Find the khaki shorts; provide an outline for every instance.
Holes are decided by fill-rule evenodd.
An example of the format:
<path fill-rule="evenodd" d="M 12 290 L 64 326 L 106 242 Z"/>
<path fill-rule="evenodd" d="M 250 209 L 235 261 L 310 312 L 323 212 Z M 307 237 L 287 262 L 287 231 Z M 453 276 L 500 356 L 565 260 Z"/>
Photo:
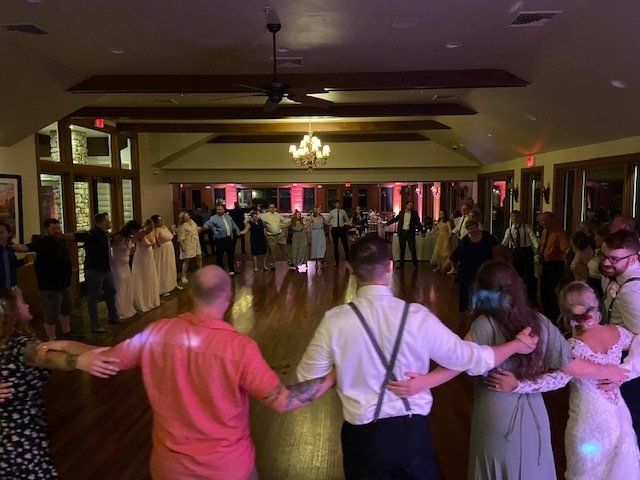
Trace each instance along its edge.
<path fill-rule="evenodd" d="M 285 245 L 287 244 L 287 240 L 284 234 L 282 233 L 278 233 L 280 234 L 272 235 L 266 235 L 267 245 L 269 249 L 270 249 L 277 245 L 278 244 Z"/>

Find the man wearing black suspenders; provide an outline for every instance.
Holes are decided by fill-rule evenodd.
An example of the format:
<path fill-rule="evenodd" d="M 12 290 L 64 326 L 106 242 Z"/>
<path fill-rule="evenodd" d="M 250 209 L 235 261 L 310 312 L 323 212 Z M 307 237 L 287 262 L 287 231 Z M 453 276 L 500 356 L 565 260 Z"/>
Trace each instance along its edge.
<path fill-rule="evenodd" d="M 605 322 L 617 325 L 623 326 L 635 334 L 640 334 L 640 263 L 637 255 L 640 250 L 640 243 L 637 232 L 628 230 L 620 230 L 607 236 L 599 254 L 600 260 L 600 270 L 603 276 L 602 283 L 604 294 L 604 311 L 603 318 Z M 636 435 L 640 438 L 640 377 L 622 384 L 621 389 L 622 395 L 630 411 Z"/>
<path fill-rule="evenodd" d="M 522 216 L 521 212 L 517 210 L 512 210 L 510 217 L 511 225 L 506 229 L 502 244 L 503 246 L 507 247 L 512 251 L 513 259 L 513 265 L 516 270 L 525 283 L 527 290 L 527 294 L 530 306 L 533 307 L 537 306 L 537 280 L 535 276 L 534 263 L 534 253 L 538 248 L 538 240 L 531 226 L 522 222 Z"/>
<path fill-rule="evenodd" d="M 495 347 L 481 346 L 462 340 L 441 323 L 429 310 L 418 304 L 411 304 L 395 297 L 388 285 L 388 277 L 392 266 L 387 244 L 379 237 L 365 237 L 352 246 L 349 269 L 358 279 L 358 292 L 354 301 L 327 311 L 297 369 L 298 379 L 318 378 L 336 369 L 338 394 L 342 402 L 345 419 L 342 429 L 342 444 L 346 479 L 395 478 L 429 480 L 438 478 L 434 449 L 428 431 L 428 416 L 433 400 L 429 389 L 406 400 L 386 390 L 387 383 L 409 371 L 428 372 L 431 359 L 444 366 L 476 375 L 484 373 L 515 353 L 530 353 L 538 340 L 522 331 L 514 341 Z"/>

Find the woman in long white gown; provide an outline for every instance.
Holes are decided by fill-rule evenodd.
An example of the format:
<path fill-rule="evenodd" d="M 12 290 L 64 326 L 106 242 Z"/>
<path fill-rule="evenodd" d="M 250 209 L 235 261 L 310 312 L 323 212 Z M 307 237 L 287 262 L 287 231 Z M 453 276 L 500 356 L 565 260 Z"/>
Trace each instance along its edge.
<path fill-rule="evenodd" d="M 115 300 L 116 307 L 119 319 L 126 319 L 135 315 L 136 311 L 133 305 L 133 289 L 131 288 L 132 280 L 130 265 L 130 258 L 131 250 L 133 246 L 132 237 L 142 228 L 139 222 L 132 220 L 124 225 L 122 229 L 113 236 L 111 244 L 112 251 L 111 262 L 111 270 L 115 291 L 116 289 Z"/>
<path fill-rule="evenodd" d="M 134 255 L 132 267 L 132 284 L 134 308 L 139 311 L 146 312 L 158 307 L 160 303 L 159 283 L 152 249 L 156 242 L 152 219 L 148 219 L 144 222 L 143 229 L 134 236 L 136 249 Z"/>
<path fill-rule="evenodd" d="M 158 276 L 160 295 L 167 295 L 178 287 L 177 282 L 177 270 L 174 245 L 172 241 L 174 234 L 164 225 L 160 215 L 154 215 L 150 218 L 154 224 L 154 229 L 156 240 L 156 244 L 153 250 L 154 254 L 154 259 Z"/>
<path fill-rule="evenodd" d="M 560 371 L 554 371 L 532 380 L 517 381 L 509 376 L 501 381 L 498 388 L 502 390 L 510 390 L 516 385 L 514 392 L 523 394 L 548 391 L 561 388 L 571 381 L 569 418 L 565 432 L 565 446 L 567 461 L 566 480 L 623 480 L 640 479 L 640 453 L 629 410 L 621 396 L 619 388 L 607 391 L 598 390 L 596 381 L 574 378 Z M 569 341 L 574 356 L 600 365 L 619 365 L 623 351 L 629 349 L 634 337 L 632 333 L 620 326 L 600 325 L 600 315 L 597 297 L 593 290 L 584 282 L 572 282 L 562 292 L 559 299 L 564 317 L 569 319 L 575 335 Z"/>

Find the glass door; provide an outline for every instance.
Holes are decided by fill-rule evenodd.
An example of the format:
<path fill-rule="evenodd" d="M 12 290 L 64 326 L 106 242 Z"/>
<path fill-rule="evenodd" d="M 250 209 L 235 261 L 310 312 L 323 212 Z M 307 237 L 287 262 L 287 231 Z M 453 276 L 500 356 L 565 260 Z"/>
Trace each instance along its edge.
<path fill-rule="evenodd" d="M 40 210 L 42 219 L 54 218 L 59 220 L 62 228 L 64 229 L 64 196 L 62 175 L 48 174 L 40 174 L 40 197 L 41 201 Z"/>
<path fill-rule="evenodd" d="M 90 230 L 92 222 L 92 214 L 91 205 L 90 182 L 82 177 L 74 177 L 74 201 L 76 222 L 75 226 L 75 230 Z M 84 282 L 84 267 L 85 251 L 82 243 L 78 243 L 78 250 L 77 254 L 78 260 L 79 282 Z"/>
<path fill-rule="evenodd" d="M 112 179 L 94 179 L 94 195 L 95 213 L 108 213 L 113 222 L 113 200 Z"/>

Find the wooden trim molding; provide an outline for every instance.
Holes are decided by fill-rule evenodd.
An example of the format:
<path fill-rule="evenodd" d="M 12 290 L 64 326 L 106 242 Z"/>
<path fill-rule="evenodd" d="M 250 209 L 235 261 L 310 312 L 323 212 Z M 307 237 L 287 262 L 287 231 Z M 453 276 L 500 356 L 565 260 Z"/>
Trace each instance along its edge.
<path fill-rule="evenodd" d="M 427 137 L 417 133 L 385 133 L 381 134 L 335 134 L 323 135 L 321 139 L 325 144 L 336 143 L 348 143 L 361 142 L 365 143 L 382 142 L 403 142 L 430 141 Z M 298 144 L 301 139 L 301 135 L 219 135 L 206 142 L 212 144 L 237 144 L 260 143 Z"/>

